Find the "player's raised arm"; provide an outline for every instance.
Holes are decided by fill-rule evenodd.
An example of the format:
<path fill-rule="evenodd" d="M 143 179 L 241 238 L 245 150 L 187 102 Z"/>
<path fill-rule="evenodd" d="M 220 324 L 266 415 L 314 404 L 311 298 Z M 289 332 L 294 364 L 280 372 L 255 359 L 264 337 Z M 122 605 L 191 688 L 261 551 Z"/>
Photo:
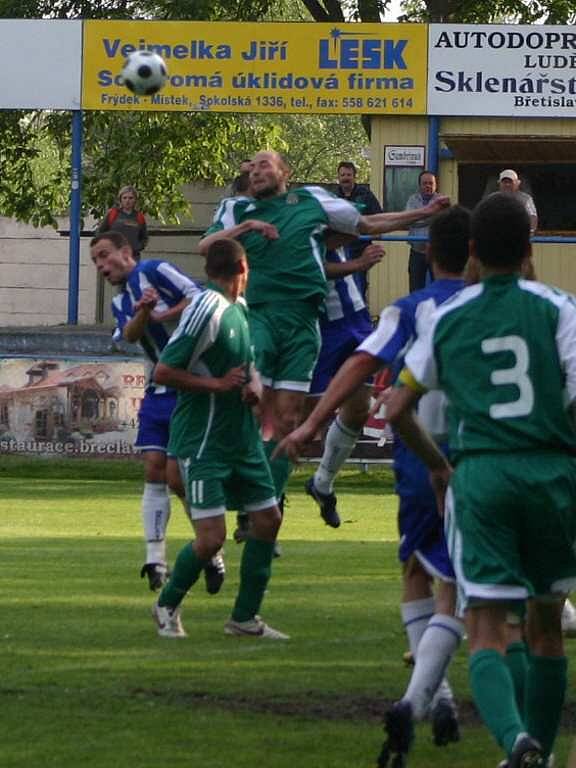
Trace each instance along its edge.
<path fill-rule="evenodd" d="M 433 438 L 421 425 L 416 415 L 415 408 L 423 393 L 421 389 L 404 384 L 392 389 L 386 407 L 386 417 L 389 423 L 397 432 L 408 449 L 420 458 L 430 471 L 430 480 L 434 490 L 439 513 L 443 514 L 445 493 L 452 471 L 452 467 L 444 455 L 439 449 Z M 406 381 L 409 379 L 413 382 L 410 372 L 405 369 L 400 376 Z"/>
<path fill-rule="evenodd" d="M 369 244 L 359 257 L 353 258 L 349 258 L 341 262 L 337 262 L 325 261 L 324 266 L 327 278 L 332 280 L 341 278 L 351 274 L 368 271 L 373 267 L 381 262 L 385 252 L 381 245 L 377 244 Z"/>
<path fill-rule="evenodd" d="M 225 229 L 219 229 L 208 234 L 199 242 L 199 253 L 205 257 L 211 244 L 223 238 L 228 238 L 237 239 L 249 232 L 258 232 L 264 237 L 271 240 L 278 239 L 278 231 L 275 226 L 264 221 L 253 219 L 249 219 Z"/>
<path fill-rule="evenodd" d="M 450 199 L 446 196 L 438 196 L 427 205 L 417 209 L 398 212 L 394 212 L 380 213 L 367 216 L 361 216 L 358 225 L 358 232 L 361 234 L 381 234 L 399 229 L 415 221 L 431 217 L 450 205 Z"/>

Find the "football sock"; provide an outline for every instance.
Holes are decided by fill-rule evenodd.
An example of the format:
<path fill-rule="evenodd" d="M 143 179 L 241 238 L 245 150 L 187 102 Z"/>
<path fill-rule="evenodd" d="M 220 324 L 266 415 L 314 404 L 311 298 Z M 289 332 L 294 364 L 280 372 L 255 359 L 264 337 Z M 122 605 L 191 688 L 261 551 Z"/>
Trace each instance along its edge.
<path fill-rule="evenodd" d="M 528 658 L 528 649 L 525 641 L 516 641 L 508 645 L 506 651 L 506 662 L 514 684 L 515 693 L 518 710 L 524 719 L 525 716 L 525 689 L 529 663 Z"/>
<path fill-rule="evenodd" d="M 451 687 L 446 677 L 444 677 L 441 681 L 432 699 L 430 706 L 430 711 L 433 711 L 440 701 L 447 701 L 455 707 L 454 695 Z"/>
<path fill-rule="evenodd" d="M 531 656 L 528 665 L 528 672 L 526 680 L 525 699 L 526 723 L 527 730 L 531 736 L 540 742 L 546 756 L 551 753 L 560 722 L 567 684 L 567 657 L 558 657 Z"/>
<path fill-rule="evenodd" d="M 165 483 L 155 483 L 145 482 L 142 500 L 142 517 L 146 546 L 146 563 L 166 563 L 165 538 L 166 530 L 170 516 L 170 499 L 168 487 Z"/>
<path fill-rule="evenodd" d="M 240 622 L 251 620 L 258 614 L 271 574 L 271 565 L 274 548 L 274 543 L 264 541 L 259 539 L 249 538 L 245 543 L 242 555 L 240 570 L 240 586 L 232 614 L 233 620 Z"/>
<path fill-rule="evenodd" d="M 523 723 L 516 704 L 514 685 L 504 657 L 498 651 L 491 649 L 476 651 L 469 659 L 469 668 L 471 687 L 475 704 L 485 724 L 498 743 L 509 756 L 513 748 L 516 738 L 527 730 Z"/>
<path fill-rule="evenodd" d="M 427 626 L 435 611 L 435 602 L 433 597 L 432 597 L 401 603 L 400 609 L 403 623 L 408 639 L 410 651 L 415 658 L 420 640 Z"/>
<path fill-rule="evenodd" d="M 428 623 L 418 645 L 415 660 L 415 666 L 407 689 L 403 699 L 410 702 L 414 718 L 418 720 L 423 719 L 428 711 L 432 699 L 442 681 L 449 663 L 453 654 L 460 644 L 464 631 L 464 627 L 461 621 L 450 615 L 435 614 Z M 453 699 L 449 686 L 446 698 Z"/>
<path fill-rule="evenodd" d="M 186 594 L 197 580 L 208 561 L 200 559 L 197 554 L 192 543 L 187 543 L 180 551 L 178 555 L 168 583 L 165 585 L 158 599 L 158 605 L 163 607 L 166 606 L 173 608 L 177 607 L 181 602 Z"/>
<path fill-rule="evenodd" d="M 271 460 L 271 455 L 279 443 L 274 440 L 269 440 L 264 442 L 264 447 L 271 471 L 275 488 L 276 497 L 279 500 L 283 494 L 286 483 L 292 471 L 293 466 L 287 456 L 283 454 Z"/>
<path fill-rule="evenodd" d="M 314 485 L 321 494 L 330 494 L 333 490 L 333 484 L 337 474 L 351 454 L 362 431 L 352 429 L 343 424 L 339 416 L 336 416 L 330 426 L 326 435 L 322 457 L 318 468 L 314 476 Z"/>

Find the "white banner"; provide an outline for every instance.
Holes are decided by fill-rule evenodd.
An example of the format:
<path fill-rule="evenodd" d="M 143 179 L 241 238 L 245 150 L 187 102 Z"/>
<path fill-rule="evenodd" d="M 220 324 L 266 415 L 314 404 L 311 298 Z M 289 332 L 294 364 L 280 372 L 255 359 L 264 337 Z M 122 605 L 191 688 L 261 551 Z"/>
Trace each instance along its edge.
<path fill-rule="evenodd" d="M 0 109 L 80 109 L 81 103 L 82 37 L 82 20 L 0 20 L 0 66 L 5 75 L 0 80 Z"/>
<path fill-rule="evenodd" d="M 570 26 L 518 25 L 455 25 L 434 24 L 429 29 L 428 114 L 443 116 L 455 115 L 539 117 L 576 117 L 576 29 Z"/>
<path fill-rule="evenodd" d="M 385 166 L 389 167 L 394 166 L 405 167 L 409 166 L 420 167 L 424 167 L 425 151 L 425 147 L 421 146 L 385 146 Z"/>

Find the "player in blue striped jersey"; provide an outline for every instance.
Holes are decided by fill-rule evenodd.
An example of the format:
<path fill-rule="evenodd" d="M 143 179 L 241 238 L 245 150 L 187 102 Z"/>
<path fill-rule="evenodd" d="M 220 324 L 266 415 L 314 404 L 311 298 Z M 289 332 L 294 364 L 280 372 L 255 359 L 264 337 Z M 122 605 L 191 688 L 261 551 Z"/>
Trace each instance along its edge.
<path fill-rule="evenodd" d="M 192 279 L 167 261 L 147 260 L 136 263 L 127 240 L 120 233 L 108 232 L 95 236 L 91 242 L 91 257 L 98 271 L 110 284 L 121 287 L 119 293 L 113 298 L 112 309 L 116 322 L 118 334 L 129 342 L 139 342 L 144 353 L 146 378 L 145 393 L 139 412 L 139 427 L 135 446 L 144 453 L 145 483 L 142 501 L 142 515 L 146 545 L 146 560 L 141 572 L 142 577 L 147 576 L 151 590 L 158 590 L 165 581 L 167 572 L 165 535 L 170 513 L 167 452 L 170 419 L 176 403 L 177 391 L 153 383 L 153 372 L 161 354 L 178 322 L 182 311 L 201 289 Z M 224 563 L 217 559 L 206 573 L 208 591 L 216 591 L 222 581 Z M 178 484 L 175 461 L 173 469 L 174 483 Z"/>
<path fill-rule="evenodd" d="M 442 678 L 447 665 L 463 634 L 462 623 L 454 617 L 454 576 L 433 494 L 424 465 L 395 437 L 394 454 L 397 492 L 400 498 L 399 513 L 400 544 L 399 555 L 404 567 L 404 592 L 401 610 L 411 649 L 416 655 L 416 665 L 410 684 L 402 701 L 410 707 L 406 726 L 399 738 L 389 730 L 390 740 L 381 757 L 381 765 L 386 765 L 390 754 L 405 755 L 409 749 L 413 734 L 412 718 L 421 718 L 431 709 L 436 744 L 445 744 L 458 735 L 450 687 Z M 383 311 L 377 328 L 342 367 L 315 409 L 305 422 L 279 446 L 294 459 L 335 409 L 372 375 L 382 367 L 390 367 L 396 376 L 401 369 L 406 352 L 426 327 L 433 310 L 463 288 L 461 276 L 467 256 L 469 213 L 456 206 L 433 220 L 430 229 L 430 257 L 436 280 L 426 288 L 400 299 Z M 443 430 L 442 404 L 432 394 L 419 412 L 438 437 Z M 430 587 L 431 576 L 441 580 L 435 604 Z"/>
<path fill-rule="evenodd" d="M 314 372 L 307 403 L 308 413 L 326 389 L 333 377 L 362 341 L 373 332 L 373 324 L 363 296 L 366 272 L 381 261 L 384 251 L 380 245 L 368 244 L 359 256 L 351 258 L 349 247 L 342 246 L 327 252 L 325 263 L 326 274 L 329 279 L 324 314 L 320 315 L 321 350 Z M 362 386 L 343 403 L 327 432 L 322 457 L 315 475 L 306 482 L 306 492 L 319 504 L 322 520 L 335 529 L 341 525 L 333 486 L 336 476 L 353 450 L 368 416 L 370 397 L 370 386 Z"/>

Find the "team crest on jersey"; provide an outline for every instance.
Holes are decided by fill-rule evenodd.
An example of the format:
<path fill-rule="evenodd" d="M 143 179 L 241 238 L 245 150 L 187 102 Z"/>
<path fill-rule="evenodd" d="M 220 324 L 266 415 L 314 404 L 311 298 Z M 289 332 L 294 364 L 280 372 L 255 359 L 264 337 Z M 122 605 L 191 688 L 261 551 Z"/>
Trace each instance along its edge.
<path fill-rule="evenodd" d="M 294 205 L 298 203 L 299 201 L 298 195 L 294 192 L 292 192 L 287 195 L 286 199 L 286 203 L 289 205 Z"/>

